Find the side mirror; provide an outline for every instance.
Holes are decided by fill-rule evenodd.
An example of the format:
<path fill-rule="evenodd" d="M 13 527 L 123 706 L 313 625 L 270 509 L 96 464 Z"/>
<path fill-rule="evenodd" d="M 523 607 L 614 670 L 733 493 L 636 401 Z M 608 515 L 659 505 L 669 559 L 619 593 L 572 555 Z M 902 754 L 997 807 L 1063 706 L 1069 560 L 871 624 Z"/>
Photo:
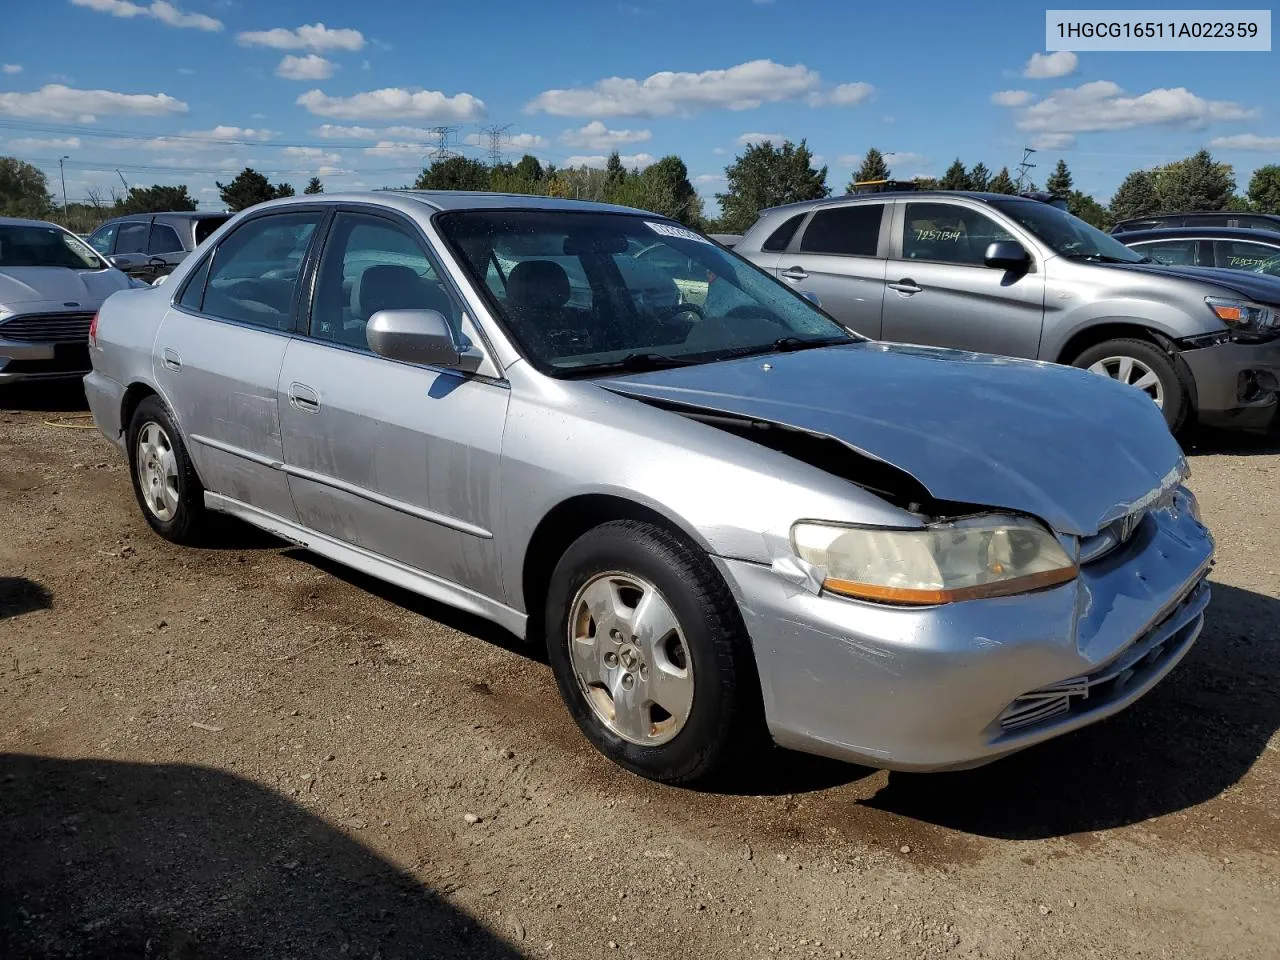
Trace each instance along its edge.
<path fill-rule="evenodd" d="M 113 255 L 107 258 L 109 263 L 115 268 L 124 271 L 129 269 L 135 264 L 129 255 Z"/>
<path fill-rule="evenodd" d="M 800 291 L 800 296 L 809 301 L 818 307 L 821 307 L 821 300 L 816 294 L 811 291 Z"/>
<path fill-rule="evenodd" d="M 458 367 L 461 361 L 460 351 L 445 317 L 438 311 L 426 309 L 379 310 L 369 318 L 366 328 L 366 339 L 369 347 L 375 354 L 390 359 L 411 363 L 450 367 Z"/>
<path fill-rule="evenodd" d="M 167 274 L 158 277 L 152 281 L 151 286 L 161 286 L 168 278 Z"/>
<path fill-rule="evenodd" d="M 1014 240 L 1001 240 L 990 243 L 985 251 L 984 262 L 987 267 L 997 268 L 1007 270 L 1025 270 L 1029 267 L 1031 260 L 1030 255 L 1020 243 Z"/>

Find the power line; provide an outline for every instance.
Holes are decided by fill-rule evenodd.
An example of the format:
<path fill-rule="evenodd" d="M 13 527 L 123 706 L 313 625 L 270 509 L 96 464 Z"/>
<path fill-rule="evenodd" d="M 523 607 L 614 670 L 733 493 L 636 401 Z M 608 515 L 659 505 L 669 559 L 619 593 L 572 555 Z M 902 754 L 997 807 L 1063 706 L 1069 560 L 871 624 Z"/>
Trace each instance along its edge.
<path fill-rule="evenodd" d="M 1028 157 L 1037 151 L 1029 146 L 1024 146 L 1022 159 L 1018 165 L 1018 175 L 1015 187 L 1018 193 L 1022 193 L 1024 182 L 1030 169 L 1036 167 L 1036 164 L 1028 162 Z"/>
<path fill-rule="evenodd" d="M 489 141 L 489 158 L 491 167 L 498 167 L 504 160 L 502 146 L 507 138 L 507 132 L 513 125 L 509 123 L 502 125 L 493 125 L 481 128 L 481 133 L 487 134 Z"/>
<path fill-rule="evenodd" d="M 433 162 L 440 162 L 456 154 L 449 147 L 450 142 L 457 130 L 455 126 L 440 125 L 428 129 L 435 135 L 438 145 L 427 153 L 432 158 Z"/>

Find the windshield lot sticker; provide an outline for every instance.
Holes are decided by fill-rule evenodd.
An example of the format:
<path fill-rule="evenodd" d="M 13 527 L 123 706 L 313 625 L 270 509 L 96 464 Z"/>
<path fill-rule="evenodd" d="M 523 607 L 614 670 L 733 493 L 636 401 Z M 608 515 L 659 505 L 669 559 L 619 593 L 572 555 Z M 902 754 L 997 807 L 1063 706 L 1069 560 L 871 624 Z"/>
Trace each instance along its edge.
<path fill-rule="evenodd" d="M 1228 256 L 1228 263 L 1230 267 L 1249 267 L 1262 265 L 1272 258 Z"/>
<path fill-rule="evenodd" d="M 945 241 L 958 242 L 961 236 L 960 230 L 951 230 L 923 229 L 917 228 L 915 232 L 917 241 Z"/>
<path fill-rule="evenodd" d="M 660 223 L 645 221 L 645 225 L 660 235 L 706 243 L 711 243 L 711 241 L 688 229 Z"/>

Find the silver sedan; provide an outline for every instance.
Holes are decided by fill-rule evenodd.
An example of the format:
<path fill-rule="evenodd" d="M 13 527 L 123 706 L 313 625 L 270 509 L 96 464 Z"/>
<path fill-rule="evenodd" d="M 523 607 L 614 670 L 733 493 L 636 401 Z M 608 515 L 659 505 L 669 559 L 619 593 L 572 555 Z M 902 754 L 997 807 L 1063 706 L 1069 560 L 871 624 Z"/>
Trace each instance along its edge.
<path fill-rule="evenodd" d="M 100 313 L 85 386 L 98 426 L 127 453 L 140 510 L 157 533 L 181 544 L 200 540 L 216 514 L 230 514 L 334 560 L 492 620 L 546 648 L 563 698 L 587 738 L 624 768 L 670 783 L 698 783 L 733 772 L 763 742 L 894 769 L 933 770 L 977 765 L 1106 717 L 1136 701 L 1181 660 L 1202 628 L 1213 542 L 1183 481 L 1187 467 L 1159 412 L 1141 393 L 1078 369 L 937 349 L 883 345 L 851 333 L 807 300 L 706 237 L 644 211 L 554 199 L 406 191 L 296 198 L 260 205 L 232 219 L 162 287 L 113 295 Z"/>

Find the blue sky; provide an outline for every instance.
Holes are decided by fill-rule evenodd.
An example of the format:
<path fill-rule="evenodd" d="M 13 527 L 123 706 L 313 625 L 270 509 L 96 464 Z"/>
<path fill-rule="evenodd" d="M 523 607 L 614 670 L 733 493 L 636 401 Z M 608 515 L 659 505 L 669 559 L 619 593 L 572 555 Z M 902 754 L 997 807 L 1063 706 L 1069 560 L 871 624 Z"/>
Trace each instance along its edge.
<path fill-rule="evenodd" d="M 829 167 L 829 183 L 838 193 L 868 145 L 888 153 L 895 176 L 938 175 L 954 158 L 1014 168 L 1025 144 L 1036 146 L 1039 180 L 1060 156 L 1068 161 L 1078 188 L 1107 200 L 1127 171 L 1183 157 L 1204 145 L 1234 166 L 1242 190 L 1255 166 L 1280 161 L 1280 120 L 1273 92 L 1279 63 L 1274 53 L 1044 53 L 1044 7 L 1032 4 L 919 0 L 909 5 L 793 0 L 626 0 L 459 3 L 310 0 L 43 0 L 7 10 L 0 38 L 0 151 L 41 165 L 59 195 L 58 157 L 66 155 L 67 193 L 74 200 L 127 183 L 186 183 L 205 209 L 220 207 L 213 183 L 249 165 L 300 188 L 316 173 L 330 190 L 401 185 L 412 180 L 434 142 L 433 126 L 451 126 L 450 149 L 483 158 L 488 156 L 488 126 L 507 126 L 502 149 L 510 160 L 527 151 L 553 163 L 599 163 L 615 147 L 634 164 L 677 152 L 705 196 L 723 188 L 723 167 L 753 137 L 804 138 Z"/>

